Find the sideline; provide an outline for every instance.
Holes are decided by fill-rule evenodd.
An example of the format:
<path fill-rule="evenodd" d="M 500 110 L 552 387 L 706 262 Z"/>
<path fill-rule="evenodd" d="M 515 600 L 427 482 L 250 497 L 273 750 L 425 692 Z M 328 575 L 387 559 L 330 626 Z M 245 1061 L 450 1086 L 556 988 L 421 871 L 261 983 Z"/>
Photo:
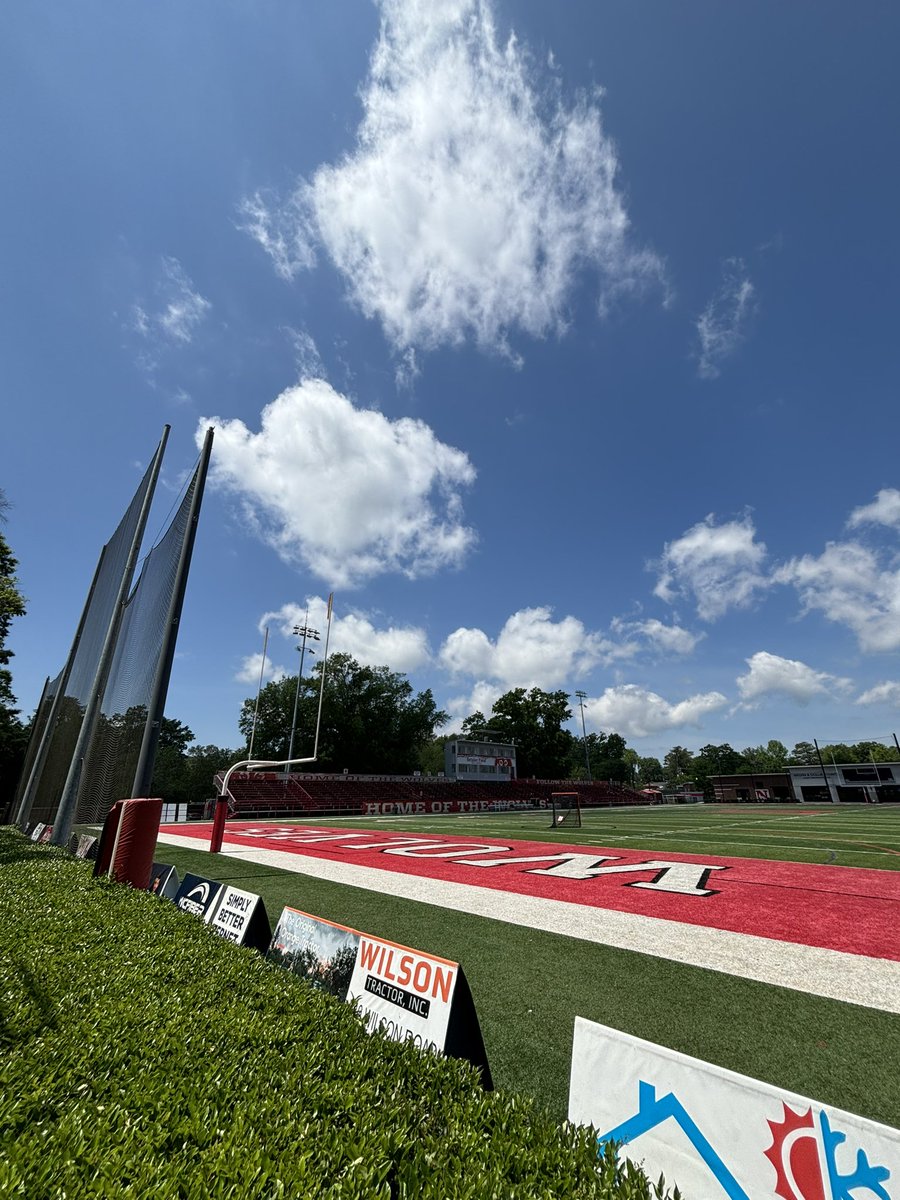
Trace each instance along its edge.
<path fill-rule="evenodd" d="M 900 962 L 658 918 L 415 875 L 290 852 L 228 843 L 227 833 L 221 856 L 288 871 L 504 922 L 649 955 L 883 1011 L 900 1013 Z M 205 850 L 205 843 L 194 837 L 160 831 L 159 842 L 193 850 Z"/>

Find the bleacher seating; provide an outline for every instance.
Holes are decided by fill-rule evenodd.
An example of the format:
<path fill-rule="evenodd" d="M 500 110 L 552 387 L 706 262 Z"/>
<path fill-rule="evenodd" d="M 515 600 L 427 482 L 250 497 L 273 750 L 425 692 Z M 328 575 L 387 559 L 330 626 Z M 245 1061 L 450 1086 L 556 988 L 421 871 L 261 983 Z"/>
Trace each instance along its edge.
<path fill-rule="evenodd" d="M 651 804 L 654 798 L 616 783 L 555 780 L 517 780 L 498 782 L 455 781 L 442 778 L 413 776 L 375 777 L 295 773 L 288 775 L 272 772 L 235 772 L 229 781 L 230 808 L 234 815 L 249 818 L 256 817 L 372 814 L 372 805 L 395 806 L 400 813 L 431 812 L 433 806 L 439 803 L 443 811 L 472 811 L 483 805 L 492 810 L 549 808 L 551 793 L 563 791 L 578 791 L 582 808 Z M 216 776 L 216 792 L 221 787 L 222 774 Z"/>

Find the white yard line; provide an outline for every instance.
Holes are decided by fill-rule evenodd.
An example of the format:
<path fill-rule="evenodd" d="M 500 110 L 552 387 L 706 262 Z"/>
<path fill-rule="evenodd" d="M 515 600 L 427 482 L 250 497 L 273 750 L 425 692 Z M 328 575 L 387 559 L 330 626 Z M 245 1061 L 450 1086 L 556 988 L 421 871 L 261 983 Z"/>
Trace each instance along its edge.
<path fill-rule="evenodd" d="M 800 991 L 891 1012 L 900 1012 L 900 963 L 647 916 L 534 897 L 450 881 L 432 879 L 277 850 L 226 844 L 222 857 L 255 863 L 492 919 L 658 957 Z M 206 850 L 206 842 L 193 837 L 161 832 L 158 841 L 189 849 Z"/>

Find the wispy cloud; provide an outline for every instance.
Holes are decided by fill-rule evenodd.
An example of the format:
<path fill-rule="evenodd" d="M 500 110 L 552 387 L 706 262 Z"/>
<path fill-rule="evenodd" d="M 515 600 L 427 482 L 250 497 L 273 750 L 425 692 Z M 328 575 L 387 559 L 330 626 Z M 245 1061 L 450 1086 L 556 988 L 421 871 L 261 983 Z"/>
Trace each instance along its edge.
<path fill-rule="evenodd" d="M 339 604 L 334 610 L 330 645 L 332 650 L 349 653 L 361 664 L 375 666 L 387 665 L 393 670 L 403 672 L 415 671 L 429 662 L 431 657 L 426 632 L 422 627 L 407 625 L 379 624 L 372 614 L 355 608 L 342 612 Z M 296 645 L 297 639 L 291 631 L 307 622 L 307 605 L 309 625 L 324 636 L 328 601 L 321 596 L 308 596 L 304 604 L 289 602 L 274 611 L 265 613 L 259 621 L 260 631 L 269 624 Z"/>
<path fill-rule="evenodd" d="M 734 353 L 746 335 L 747 327 L 757 308 L 756 291 L 747 274 L 744 260 L 732 257 L 723 264 L 723 282 L 697 320 L 696 327 L 699 340 L 698 373 L 703 379 L 714 379 L 720 375 L 722 363 Z"/>
<path fill-rule="evenodd" d="M 196 435 L 199 444 L 208 424 L 217 429 L 211 482 L 241 499 L 247 525 L 289 562 L 301 562 L 332 585 L 348 587 L 388 571 L 413 577 L 460 564 L 475 542 L 475 532 L 463 523 L 461 492 L 475 480 L 475 470 L 464 452 L 440 442 L 424 422 L 407 418 L 392 421 L 376 411 L 359 409 L 324 381 L 311 379 L 285 391 L 262 411 L 260 432 L 253 432 L 239 419 L 201 418 Z"/>
<path fill-rule="evenodd" d="M 900 490 L 893 488 L 887 488 L 879 491 L 874 500 L 870 504 L 858 507 L 853 510 L 847 522 L 849 529 L 870 524 L 881 525 L 900 530 Z"/>
<path fill-rule="evenodd" d="M 861 651 L 882 652 L 900 649 L 900 573 L 893 555 L 852 542 L 834 542 L 828 544 L 820 556 L 806 555 L 792 559 L 777 569 L 773 577 L 776 582 L 791 585 L 797 590 L 805 613 L 820 611 L 828 621 L 848 627 L 856 635 Z"/>
<path fill-rule="evenodd" d="M 900 682 L 892 681 L 886 681 L 872 687 L 860 695 L 856 701 L 856 705 L 865 705 L 884 704 L 900 708 Z"/>
<path fill-rule="evenodd" d="M 263 656 L 260 652 L 243 657 L 240 667 L 233 677 L 235 681 L 254 685 L 258 684 L 260 677 L 260 671 L 263 664 Z M 263 683 L 284 678 L 289 673 L 285 667 L 274 663 L 267 655 L 262 677 Z"/>
<path fill-rule="evenodd" d="M 585 718 L 592 730 L 614 731 L 626 737 L 643 738 L 668 730 L 689 726 L 700 727 L 704 717 L 725 707 L 728 703 L 727 698 L 717 691 L 693 695 L 675 703 L 666 700 L 658 694 L 635 684 L 625 684 L 606 689 L 600 697 L 587 699 L 584 704 Z"/>
<path fill-rule="evenodd" d="M 364 112 L 355 149 L 334 165 L 324 165 L 284 201 L 259 191 L 242 204 L 243 227 L 270 256 L 279 275 L 288 280 L 315 263 L 315 246 L 321 245 L 344 278 L 351 298 L 364 315 L 377 319 L 398 352 L 461 343 L 465 338 L 513 357 L 507 339 L 517 330 L 536 337 L 565 331 L 576 283 L 586 271 L 594 276 L 598 309 L 603 313 L 620 295 L 660 281 L 663 267 L 656 256 L 631 245 L 627 213 L 616 180 L 618 165 L 615 147 L 602 126 L 598 93 L 564 101 L 558 77 L 537 66 L 515 37 L 499 42 L 490 0 L 458 0 L 451 4 L 425 4 L 418 0 L 381 0 L 381 27 L 362 94 Z"/>
<path fill-rule="evenodd" d="M 745 660 L 749 668 L 748 673 L 737 678 L 737 687 L 746 708 L 752 706 L 765 695 L 774 693 L 784 695 L 802 705 L 807 705 L 814 697 L 844 694 L 853 686 L 850 680 L 815 670 L 803 662 L 760 651 Z"/>
<path fill-rule="evenodd" d="M 184 345 L 191 343 L 196 330 L 211 309 L 211 303 L 200 294 L 178 260 L 173 257 L 163 257 L 159 277 L 155 286 L 155 303 L 150 307 L 136 302 L 132 310 L 132 328 L 145 339 Z"/>
<path fill-rule="evenodd" d="M 756 531 L 750 515 L 716 525 L 714 515 L 710 514 L 678 539 L 666 545 L 659 561 L 650 565 L 660 573 L 653 593 L 670 604 L 682 596 L 695 602 L 699 618 L 708 621 L 716 620 L 731 608 L 747 608 L 758 592 L 770 585 L 761 568 L 767 553 L 765 545 L 756 540 Z"/>

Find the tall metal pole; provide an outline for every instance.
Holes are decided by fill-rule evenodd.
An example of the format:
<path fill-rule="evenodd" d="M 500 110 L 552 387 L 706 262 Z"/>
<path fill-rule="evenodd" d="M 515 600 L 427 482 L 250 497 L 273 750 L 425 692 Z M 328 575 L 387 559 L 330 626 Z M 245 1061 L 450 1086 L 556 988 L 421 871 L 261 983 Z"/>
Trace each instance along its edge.
<path fill-rule="evenodd" d="M 305 622 L 303 626 L 294 626 L 293 630 L 294 636 L 302 636 L 302 643 L 300 649 L 300 660 L 295 691 L 291 729 L 287 760 L 284 772 L 286 778 L 290 772 L 290 762 L 293 758 L 293 752 L 297 718 L 298 705 L 305 654 L 307 650 L 306 643 L 308 638 L 316 641 L 320 640 L 319 631 L 309 628 L 308 623 L 309 606 L 307 602 Z M 309 652 L 314 652 L 311 647 Z"/>
<path fill-rule="evenodd" d="M 592 782 L 592 776 L 588 745 L 586 738 L 586 730 L 584 712 L 584 701 L 587 697 L 587 693 L 582 690 L 578 690 L 575 694 L 578 699 L 581 713 L 581 720 L 583 732 L 583 740 L 588 782 Z"/>
<path fill-rule="evenodd" d="M 261 662 L 253 721 L 251 729 L 251 735 L 248 748 L 248 757 L 252 760 L 255 735 L 257 726 L 259 705 L 267 653 L 267 645 L 269 633 L 269 627 L 265 626 L 264 644 Z"/>
<path fill-rule="evenodd" d="M 822 770 L 824 780 L 830 799 L 832 803 L 839 803 L 839 797 L 836 793 L 832 791 L 832 787 L 825 767 L 820 748 L 816 739 L 814 739 L 814 745 L 819 759 L 819 763 Z"/>
<path fill-rule="evenodd" d="M 96 725 L 129 591 L 154 493 L 170 428 L 166 424 L 151 467 L 150 476 L 115 603 L 76 744 L 53 824 L 52 844 L 66 846 L 74 820 L 82 769 Z"/>
<path fill-rule="evenodd" d="M 165 642 L 158 664 L 148 708 L 148 714 L 131 792 L 132 797 L 146 797 L 150 791 L 158 742 L 162 723 L 181 615 L 213 441 L 213 428 L 208 428 L 194 479 L 194 489 L 190 501 L 188 519 L 182 543 L 167 620 Z"/>

